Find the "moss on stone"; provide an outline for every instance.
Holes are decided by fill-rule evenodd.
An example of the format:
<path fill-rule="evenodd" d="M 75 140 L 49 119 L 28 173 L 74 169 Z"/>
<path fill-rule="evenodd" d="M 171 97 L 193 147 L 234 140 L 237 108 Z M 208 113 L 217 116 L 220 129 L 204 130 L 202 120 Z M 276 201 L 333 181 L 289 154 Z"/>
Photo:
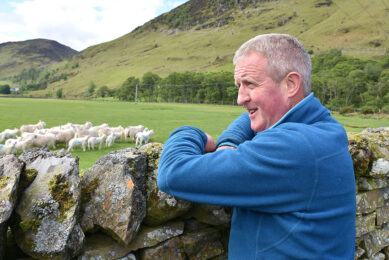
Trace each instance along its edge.
<path fill-rule="evenodd" d="M 7 182 L 10 177 L 8 176 L 2 175 L 4 176 L 0 176 L 0 189 L 5 187 L 7 184 Z"/>
<path fill-rule="evenodd" d="M 22 171 L 20 183 L 20 188 L 21 186 L 22 190 L 26 188 L 33 182 L 36 177 L 38 173 L 38 172 L 36 169 L 32 168 L 28 169 L 24 169 L 26 170 Z"/>
<path fill-rule="evenodd" d="M 19 225 L 23 232 L 26 233 L 31 230 L 33 233 L 37 233 L 38 229 L 40 225 L 40 219 L 29 219 L 31 218 L 24 220 L 19 223 Z"/>
<path fill-rule="evenodd" d="M 54 175 L 53 179 L 50 180 L 49 185 L 48 187 L 50 191 L 53 198 L 58 202 L 60 206 L 59 211 L 60 209 L 60 214 L 59 221 L 61 222 L 65 220 L 66 218 L 66 212 L 70 209 L 75 205 L 75 202 L 72 195 L 70 191 L 70 185 L 62 174 L 56 174 L 58 175 Z"/>
<path fill-rule="evenodd" d="M 91 197 L 91 195 L 95 190 L 98 186 L 99 182 L 98 183 L 98 178 L 94 178 L 88 185 L 83 185 L 81 188 L 81 199 L 82 203 L 86 203 L 90 201 Z"/>

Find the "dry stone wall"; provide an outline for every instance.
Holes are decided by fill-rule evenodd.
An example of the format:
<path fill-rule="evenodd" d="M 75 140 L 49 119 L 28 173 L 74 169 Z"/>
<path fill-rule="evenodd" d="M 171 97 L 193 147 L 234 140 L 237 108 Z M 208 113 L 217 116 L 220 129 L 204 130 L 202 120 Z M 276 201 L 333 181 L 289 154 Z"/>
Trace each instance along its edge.
<path fill-rule="evenodd" d="M 349 134 L 349 150 L 352 155 L 357 188 L 357 193 L 356 197 L 357 203 L 356 228 L 356 250 L 355 259 L 389 259 L 389 128 L 367 129 L 360 133 L 356 134 Z"/>
<path fill-rule="evenodd" d="M 113 152 L 102 157 L 80 177 L 78 170 L 78 161 L 63 150 L 52 152 L 46 149 L 34 149 L 19 156 L 9 155 L 0 157 L 0 259 L 16 259 L 20 258 L 41 259 L 120 259 L 124 260 L 149 259 L 227 259 L 228 238 L 231 209 L 217 206 L 196 204 L 173 197 L 159 190 L 157 186 L 158 163 L 163 144 L 151 143 L 138 148 L 130 148 Z M 353 159 L 357 189 L 356 242 L 356 252 L 355 259 L 389 259 L 389 128 L 369 129 L 357 134 L 349 134 L 349 150 Z"/>

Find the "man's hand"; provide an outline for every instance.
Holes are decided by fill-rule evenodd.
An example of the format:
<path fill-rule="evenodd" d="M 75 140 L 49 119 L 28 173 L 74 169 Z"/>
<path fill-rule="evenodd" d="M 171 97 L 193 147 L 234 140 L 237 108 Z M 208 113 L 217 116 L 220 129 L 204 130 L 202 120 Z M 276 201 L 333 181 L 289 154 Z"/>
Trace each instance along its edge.
<path fill-rule="evenodd" d="M 220 147 L 216 149 L 216 151 L 221 150 L 227 148 L 229 148 L 234 150 L 237 149 L 233 146 L 225 145 L 224 146 L 220 146 Z"/>
<path fill-rule="evenodd" d="M 216 147 L 215 143 L 211 135 L 210 135 L 206 133 L 207 138 L 207 142 L 205 147 L 205 151 L 204 152 L 206 153 L 215 151 Z"/>

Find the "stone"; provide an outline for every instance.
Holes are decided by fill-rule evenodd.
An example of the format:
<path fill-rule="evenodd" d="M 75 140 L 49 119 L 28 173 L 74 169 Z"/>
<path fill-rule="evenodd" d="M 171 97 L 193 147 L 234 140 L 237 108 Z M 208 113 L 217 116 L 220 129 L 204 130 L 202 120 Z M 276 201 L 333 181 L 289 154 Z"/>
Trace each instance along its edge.
<path fill-rule="evenodd" d="M 379 190 L 373 190 L 366 192 L 358 194 L 357 194 L 356 198 L 357 206 L 357 215 L 364 214 L 366 214 L 374 211 L 378 208 L 383 206 L 384 204 L 384 199 L 383 192 Z"/>
<path fill-rule="evenodd" d="M 126 256 L 125 257 L 116 259 L 117 260 L 136 260 L 136 258 L 134 254 L 131 253 Z"/>
<path fill-rule="evenodd" d="M 374 177 L 384 177 L 388 175 L 389 173 L 389 161 L 386 160 L 382 158 L 377 159 L 379 160 L 373 161 L 373 162 L 371 170 L 370 175 Z"/>
<path fill-rule="evenodd" d="M 18 189 L 18 186 L 21 174 L 22 169 L 24 165 L 15 155 L 5 155 L 0 157 L 0 259 L 5 259 L 5 248 L 7 239 L 8 221 L 16 205 Z"/>
<path fill-rule="evenodd" d="M 369 168 L 372 158 L 372 153 L 370 144 L 369 139 L 365 136 L 361 134 L 348 134 L 349 144 L 348 148 L 351 156 L 352 158 L 354 168 L 354 172 L 356 176 L 364 176 L 368 175 L 368 172 Z"/>
<path fill-rule="evenodd" d="M 79 181 L 78 163 L 69 153 L 62 157 L 50 152 L 47 148 L 36 148 L 22 154 L 19 159 L 24 162 L 26 171 L 31 171 L 36 172 L 36 176 L 33 180 L 23 192 L 11 220 L 11 226 L 17 245 L 27 254 L 35 258 L 69 259 L 75 257 L 83 243 L 83 235 L 80 234 L 81 230 L 77 226 L 77 221 L 81 196 Z"/>
<path fill-rule="evenodd" d="M 365 250 L 358 246 L 357 246 L 355 250 L 355 255 L 354 259 L 359 259 L 365 252 Z"/>
<path fill-rule="evenodd" d="M 358 189 L 359 192 L 363 191 L 367 191 L 384 188 L 389 186 L 389 179 L 385 177 L 385 178 L 380 179 L 369 177 L 360 177 L 356 179 L 356 182 Z"/>
<path fill-rule="evenodd" d="M 225 226 L 229 225 L 231 219 L 232 213 L 232 212 L 231 208 L 219 206 L 202 204 L 196 204 L 193 208 L 190 213 L 194 218 L 201 222 L 211 225 L 217 225 L 215 226 L 221 225 Z"/>
<path fill-rule="evenodd" d="M 385 228 L 381 230 L 376 230 L 372 232 L 368 233 L 364 235 L 360 245 L 365 250 L 368 257 L 370 258 L 372 257 L 384 248 L 388 246 L 389 246 L 389 228 Z"/>
<path fill-rule="evenodd" d="M 147 178 L 146 182 L 147 198 L 147 213 L 143 222 L 147 225 L 152 226 L 157 226 L 165 222 L 183 215 L 189 211 L 192 206 L 191 202 L 176 198 L 159 190 L 157 185 L 158 167 L 159 159 L 164 145 L 157 143 L 149 143 L 139 148 L 137 153 L 143 154 L 147 156 Z"/>
<path fill-rule="evenodd" d="M 14 155 L 6 155 L 0 157 L 0 226 L 7 221 L 10 217 L 14 209 L 17 198 L 17 194 L 18 186 L 22 170 L 24 164 Z"/>
<path fill-rule="evenodd" d="M 212 242 L 216 242 L 217 240 L 218 242 L 221 237 L 220 233 L 217 229 L 213 228 L 206 228 L 198 231 L 185 233 L 181 238 L 181 239 L 185 253 L 189 256 L 193 256 L 200 252 L 202 249 Z"/>
<path fill-rule="evenodd" d="M 376 228 L 376 216 L 377 216 L 376 212 L 374 212 L 367 215 L 357 215 L 356 218 L 356 237 L 358 238 L 367 233 L 374 231 Z"/>
<path fill-rule="evenodd" d="M 167 223 L 157 227 L 150 227 L 142 226 L 137 235 L 128 247 L 132 252 L 141 248 L 152 247 L 162 242 L 174 237 L 181 235 L 184 231 L 184 222 L 180 221 L 174 221 L 176 222 Z"/>
<path fill-rule="evenodd" d="M 122 150 L 114 151 L 98 159 L 84 174 L 81 180 L 82 191 L 81 226 L 84 231 L 92 231 L 98 228 L 102 229 L 120 243 L 129 244 L 135 236 L 146 213 L 146 200 L 144 194 L 145 178 L 146 156 L 135 153 L 137 149 L 129 148 Z"/>
<path fill-rule="evenodd" d="M 377 214 L 376 221 L 376 225 L 378 226 L 382 226 L 384 224 L 389 222 L 389 203 L 386 203 L 382 208 L 378 208 L 376 211 L 376 216 Z"/>
<path fill-rule="evenodd" d="M 141 250 L 141 259 L 144 260 L 156 259 L 161 260 L 185 260 L 186 256 L 182 248 L 182 242 L 180 238 L 179 237 L 175 237 L 162 243 L 154 247 L 149 248 Z"/>
<path fill-rule="evenodd" d="M 222 243 L 219 241 L 213 241 L 215 242 L 210 242 L 205 245 L 201 250 L 194 255 L 189 257 L 190 260 L 195 260 L 210 259 L 210 258 L 218 256 L 224 253 L 224 251 Z"/>
<path fill-rule="evenodd" d="M 81 255 L 76 259 L 80 260 L 103 259 L 117 259 L 124 258 L 130 254 L 130 250 L 125 246 L 120 244 L 110 236 L 98 232 L 93 234 L 87 235 L 84 249 Z"/>
<path fill-rule="evenodd" d="M 385 130 L 382 129 L 384 128 L 378 128 L 374 130 L 376 131 L 370 132 L 366 131 L 362 131 L 359 135 L 363 136 L 363 138 L 368 140 L 369 141 L 372 153 L 374 159 L 382 158 L 386 160 L 389 160 L 389 148 L 388 150 L 389 142 L 389 131 Z"/>

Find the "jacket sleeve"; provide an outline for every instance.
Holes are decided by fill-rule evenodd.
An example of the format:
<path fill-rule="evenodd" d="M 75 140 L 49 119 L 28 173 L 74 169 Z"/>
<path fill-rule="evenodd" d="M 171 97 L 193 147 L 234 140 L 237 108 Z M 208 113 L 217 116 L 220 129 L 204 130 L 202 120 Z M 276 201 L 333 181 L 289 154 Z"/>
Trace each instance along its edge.
<path fill-rule="evenodd" d="M 274 130 L 261 132 L 252 140 L 239 145 L 236 150 L 224 149 L 211 153 L 203 154 L 207 136 L 199 129 L 192 127 L 183 127 L 174 131 L 166 142 L 160 159 L 158 172 L 158 185 L 161 190 L 172 195 L 183 199 L 200 203 L 239 207 L 243 207 L 266 212 L 287 212 L 306 209 L 308 203 L 311 199 L 318 177 L 314 167 L 315 163 L 311 148 L 302 135 L 297 132 L 292 133 Z"/>
<path fill-rule="evenodd" d="M 250 140 L 255 136 L 255 132 L 251 129 L 251 122 L 248 116 L 248 112 L 244 113 L 231 123 L 227 129 L 219 136 L 217 140 L 216 147 L 227 145 L 231 146 L 236 147 L 240 144 L 248 140 Z"/>

